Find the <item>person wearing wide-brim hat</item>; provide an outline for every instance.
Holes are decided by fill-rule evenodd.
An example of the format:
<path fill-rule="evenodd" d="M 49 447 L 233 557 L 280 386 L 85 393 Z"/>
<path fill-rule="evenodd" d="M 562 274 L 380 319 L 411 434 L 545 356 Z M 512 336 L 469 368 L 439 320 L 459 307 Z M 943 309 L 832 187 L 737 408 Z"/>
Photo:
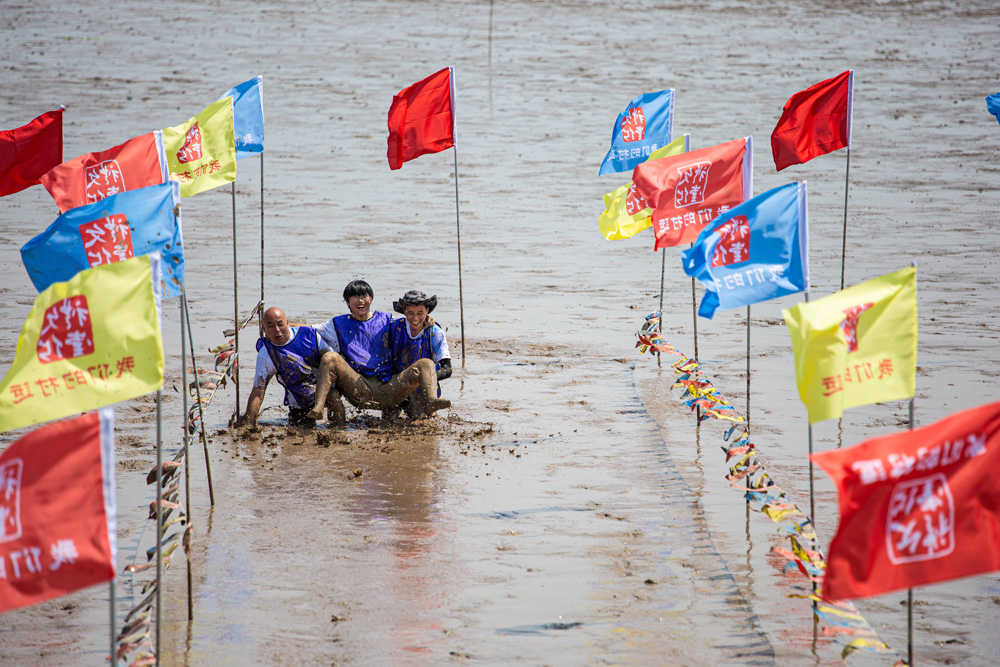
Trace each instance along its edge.
<path fill-rule="evenodd" d="M 394 320 L 390 325 L 390 340 L 393 374 L 397 374 L 421 359 L 429 359 L 435 363 L 438 382 L 452 376 L 451 358 L 444 330 L 429 314 L 437 307 L 437 296 L 428 296 L 420 290 L 409 290 L 398 300 L 393 303 L 393 309 L 405 318 Z M 406 407 L 410 417 L 419 416 L 420 403 L 440 396 L 440 385 L 432 396 L 423 396 L 423 388 L 415 391 Z"/>

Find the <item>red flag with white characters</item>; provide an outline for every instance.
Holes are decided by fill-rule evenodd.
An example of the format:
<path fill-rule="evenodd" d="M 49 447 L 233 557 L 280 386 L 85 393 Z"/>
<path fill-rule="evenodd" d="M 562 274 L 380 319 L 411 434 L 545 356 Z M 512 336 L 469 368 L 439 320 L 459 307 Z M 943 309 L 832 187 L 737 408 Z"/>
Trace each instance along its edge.
<path fill-rule="evenodd" d="M 115 194 L 167 182 L 169 178 L 166 156 L 161 132 L 156 131 L 133 138 L 118 146 L 107 150 L 83 155 L 57 165 L 40 178 L 41 183 L 54 199 L 61 212 L 96 202 Z"/>
<path fill-rule="evenodd" d="M 822 594 L 828 600 L 863 598 L 897 590 L 1000 570 L 1000 479 L 995 472 L 1000 464 L 1000 401 L 955 414 L 919 429 L 873 438 L 851 448 L 817 453 L 811 457 L 837 484 L 841 522 L 830 546 Z"/>
<path fill-rule="evenodd" d="M 13 443 L 0 456 L 0 612 L 35 604 L 113 579 L 115 574 L 116 512 L 114 492 L 113 412 L 108 408 L 34 430 Z"/>
<path fill-rule="evenodd" d="M 394 96 L 388 114 L 387 159 L 392 170 L 399 169 L 405 162 L 425 154 L 440 152 L 455 145 L 454 87 L 451 67 L 447 67 L 432 75 L 405 88 Z"/>
<path fill-rule="evenodd" d="M 752 142 L 750 137 L 740 139 L 678 155 L 650 160 L 636 166 L 633 172 L 633 181 L 638 192 L 653 209 L 652 225 L 656 238 L 655 249 L 680 245 L 694 241 L 711 220 L 749 199 L 752 188 Z"/>

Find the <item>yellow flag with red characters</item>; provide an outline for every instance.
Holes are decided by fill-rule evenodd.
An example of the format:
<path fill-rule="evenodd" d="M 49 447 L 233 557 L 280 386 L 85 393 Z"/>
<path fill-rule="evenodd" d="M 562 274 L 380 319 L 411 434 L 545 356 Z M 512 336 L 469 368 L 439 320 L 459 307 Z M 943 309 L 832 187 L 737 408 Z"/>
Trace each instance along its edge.
<path fill-rule="evenodd" d="M 599 230 L 606 240 L 617 240 L 629 238 L 652 225 L 652 210 L 636 189 L 633 183 L 628 183 L 607 194 L 603 198 L 606 209 L 599 218 Z M 651 153 L 647 161 L 684 153 L 686 149 L 687 134 Z"/>
<path fill-rule="evenodd" d="M 91 410 L 157 390 L 163 385 L 164 357 L 159 318 L 159 254 L 147 254 L 120 262 L 100 265 L 80 272 L 68 281 L 54 283 L 39 295 L 21 331 L 13 364 L 0 384 L 0 432 L 49 421 Z"/>
<path fill-rule="evenodd" d="M 197 115 L 180 125 L 161 130 L 171 179 L 179 181 L 181 185 L 181 197 L 187 197 L 235 181 L 237 171 L 233 119 L 233 99 L 227 96 L 213 103 Z"/>
<path fill-rule="evenodd" d="M 782 311 L 792 340 L 799 396 L 808 409 L 810 423 L 841 417 L 845 408 L 914 397 L 918 329 L 917 320 L 916 268 L 911 266 L 851 287 L 813 302 L 801 304 Z"/>

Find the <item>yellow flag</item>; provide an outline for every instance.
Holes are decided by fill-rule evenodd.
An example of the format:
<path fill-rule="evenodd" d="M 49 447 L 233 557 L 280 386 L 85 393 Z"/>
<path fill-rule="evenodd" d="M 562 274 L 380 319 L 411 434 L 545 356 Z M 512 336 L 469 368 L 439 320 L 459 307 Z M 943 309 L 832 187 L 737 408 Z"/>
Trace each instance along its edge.
<path fill-rule="evenodd" d="M 235 180 L 237 171 L 233 123 L 233 100 L 228 96 L 213 103 L 200 113 L 183 124 L 161 130 L 171 178 L 180 182 L 181 197 L 188 197 Z"/>
<path fill-rule="evenodd" d="M 599 219 L 599 228 L 602 235 L 608 240 L 616 240 L 629 238 L 652 225 L 651 215 L 652 209 L 648 207 L 639 208 L 645 201 L 634 188 L 633 184 L 629 183 L 603 196 L 606 209 Z M 665 146 L 651 153 L 647 161 L 685 153 L 685 137 L 682 136 Z"/>
<path fill-rule="evenodd" d="M 917 320 L 916 267 L 908 267 L 893 273 L 861 283 L 811 303 L 804 303 L 782 311 L 793 343 L 797 383 L 801 400 L 807 406 L 810 423 L 841 417 L 844 408 L 914 397 L 917 350 Z"/>
<path fill-rule="evenodd" d="M 159 389 L 163 382 L 164 358 L 158 310 L 159 256 L 153 253 L 79 272 L 70 281 L 54 283 L 37 297 L 32 310 L 22 328 L 13 365 L 0 383 L 0 432 L 49 421 L 108 405 Z"/>

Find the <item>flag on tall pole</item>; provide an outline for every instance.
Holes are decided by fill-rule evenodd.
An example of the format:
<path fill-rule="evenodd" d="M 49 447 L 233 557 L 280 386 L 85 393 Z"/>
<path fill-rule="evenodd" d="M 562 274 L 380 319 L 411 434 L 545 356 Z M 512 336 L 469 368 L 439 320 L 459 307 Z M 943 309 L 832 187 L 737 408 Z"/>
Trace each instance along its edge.
<path fill-rule="evenodd" d="M 263 76 L 258 76 L 232 88 L 219 99 L 230 97 L 233 101 L 234 125 L 234 136 L 236 155 L 237 160 L 257 154 L 262 153 L 264 149 L 264 121 L 262 100 L 263 96 Z"/>
<path fill-rule="evenodd" d="M 782 311 L 792 340 L 799 396 L 808 409 L 810 423 L 839 418 L 845 409 L 885 401 L 908 399 L 914 397 L 917 350 L 917 315 L 916 268 L 911 266 L 851 287 L 813 302 L 803 303 Z"/>
<path fill-rule="evenodd" d="M 401 90 L 394 96 L 388 114 L 387 159 L 391 170 L 400 169 L 404 163 L 422 155 L 440 152 L 455 145 L 455 99 L 452 67 L 447 67 Z"/>
<path fill-rule="evenodd" d="M 69 281 L 54 283 L 35 299 L 34 306 L 21 330 L 13 363 L 0 384 L 0 433 L 53 420 L 132 398 L 159 389 L 163 382 L 164 358 L 159 319 L 159 257 L 154 253 L 115 263 L 102 265 L 80 272 Z"/>
<path fill-rule="evenodd" d="M 115 578 L 116 536 L 116 512 L 114 466 L 113 410 L 104 409 L 34 430 L 11 444 L 0 456 L 0 613 L 46 601 Z"/>
<path fill-rule="evenodd" d="M 606 240 L 626 239 L 652 226 L 652 210 L 646 201 L 638 192 L 634 184 L 630 182 L 603 196 L 605 211 L 599 216 L 599 231 Z M 686 148 L 686 135 L 651 153 L 648 159 L 652 160 L 684 153 Z"/>
<path fill-rule="evenodd" d="M 115 147 L 102 151 L 82 155 L 55 166 L 39 180 L 53 198 L 61 212 L 96 202 L 115 194 L 165 182 L 169 179 L 162 135 L 157 131 L 135 137 Z"/>
<path fill-rule="evenodd" d="M 54 283 L 69 280 L 80 271 L 104 264 L 123 261 L 132 257 L 157 252 L 161 257 L 161 292 L 166 299 L 180 296 L 184 282 L 184 253 L 181 233 L 179 184 L 175 181 L 164 183 L 113 195 L 93 204 L 72 209 L 60 216 L 41 234 L 30 240 L 21 250 L 22 259 L 35 288 L 41 292 Z"/>
<path fill-rule="evenodd" d="M 759 195 L 715 218 L 700 234 L 691 248 L 681 253 L 683 271 L 703 283 L 706 290 L 698 314 L 711 320 L 717 309 L 732 309 L 803 291 L 808 284 L 808 223 L 806 182 L 802 181 L 778 187 Z"/>
<path fill-rule="evenodd" d="M 848 70 L 834 77 L 818 83 L 793 95 L 784 105 L 783 112 L 771 135 L 772 152 L 777 172 L 793 165 L 807 162 L 816 157 L 851 145 L 851 137 L 853 102 L 853 70 Z"/>
<path fill-rule="evenodd" d="M 237 169 L 234 130 L 233 98 L 224 96 L 181 125 L 162 129 L 163 140 L 169 168 L 170 178 L 181 183 L 181 196 L 185 198 L 236 180 Z"/>
<path fill-rule="evenodd" d="M 20 191 L 39 183 L 39 179 L 52 168 L 62 162 L 63 148 L 63 134 L 62 130 L 63 110 L 59 109 L 45 113 L 23 126 L 13 129 L 0 132 L 0 196 L 6 196 Z"/>
<path fill-rule="evenodd" d="M 650 159 L 653 152 L 672 142 L 674 95 L 674 89 L 668 89 L 659 92 L 644 94 L 634 98 L 618 116 L 613 127 L 611 146 L 600 166 L 599 174 L 627 171 L 633 169 L 637 165 Z"/>
<path fill-rule="evenodd" d="M 749 199 L 752 188 L 752 138 L 747 137 L 671 157 L 661 158 L 640 164 L 633 170 L 633 181 L 638 191 L 653 209 L 652 224 L 656 240 L 654 249 L 676 246 L 694 241 L 705 226 L 716 217 Z"/>
<path fill-rule="evenodd" d="M 921 428 L 873 438 L 851 448 L 812 454 L 812 458 L 836 483 L 840 513 L 839 527 L 829 549 L 822 594 L 828 600 L 863 598 L 897 590 L 1000 570 L 1000 483 L 995 472 L 1000 464 L 1000 401 L 960 412 Z"/>

